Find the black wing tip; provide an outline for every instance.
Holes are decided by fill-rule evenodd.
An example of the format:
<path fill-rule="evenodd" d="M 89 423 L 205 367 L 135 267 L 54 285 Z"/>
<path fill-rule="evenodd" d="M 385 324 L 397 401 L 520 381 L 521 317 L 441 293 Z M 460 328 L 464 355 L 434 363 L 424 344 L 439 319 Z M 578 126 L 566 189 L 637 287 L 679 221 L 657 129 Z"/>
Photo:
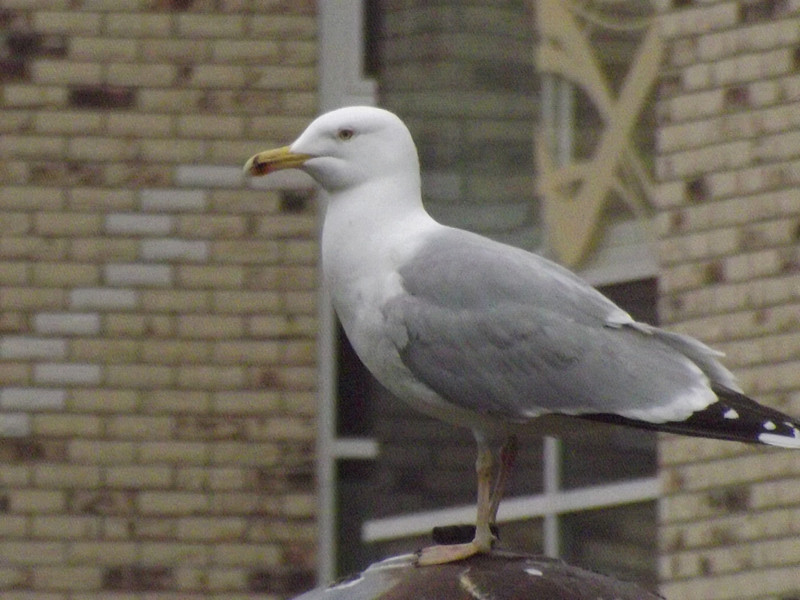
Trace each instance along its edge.
<path fill-rule="evenodd" d="M 800 448 L 800 422 L 779 411 L 762 405 L 741 393 L 716 384 L 713 389 L 719 400 L 684 420 L 655 423 L 633 419 L 614 414 L 598 414 L 582 415 L 583 418 L 609 423 L 690 436 L 766 445 L 785 448 Z"/>
<path fill-rule="evenodd" d="M 725 407 L 723 417 L 732 420 L 743 420 L 745 428 L 750 436 L 755 436 L 753 442 L 786 448 L 800 448 L 800 422 L 784 413 L 760 404 L 742 393 L 732 390 L 723 386 L 716 385 L 711 388 L 718 395 L 719 401 L 710 407 L 717 406 Z"/>

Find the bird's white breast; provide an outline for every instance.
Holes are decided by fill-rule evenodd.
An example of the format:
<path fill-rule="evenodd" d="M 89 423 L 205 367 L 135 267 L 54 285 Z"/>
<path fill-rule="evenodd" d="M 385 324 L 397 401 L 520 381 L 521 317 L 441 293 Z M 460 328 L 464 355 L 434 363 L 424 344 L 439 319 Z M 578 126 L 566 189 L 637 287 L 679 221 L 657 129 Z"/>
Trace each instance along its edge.
<path fill-rule="evenodd" d="M 332 204 L 326 217 L 322 243 L 323 274 L 337 314 L 355 350 L 375 376 L 383 381 L 400 361 L 393 343 L 393 336 L 382 310 L 388 301 L 404 292 L 398 269 L 414 252 L 424 238 L 420 235 L 403 236 L 395 224 L 390 227 L 384 226 L 383 219 L 375 219 L 373 227 L 364 227 L 364 221 L 370 222 L 370 215 L 360 211 L 355 214 L 345 206 Z"/>
<path fill-rule="evenodd" d="M 411 373 L 402 361 L 398 351 L 406 334 L 401 324 L 389 322 L 382 308 L 397 295 L 406 293 L 398 269 L 410 259 L 427 238 L 441 227 L 423 209 L 399 213 L 385 209 L 381 212 L 371 210 L 374 206 L 356 208 L 357 203 L 348 204 L 334 202 L 329 205 L 323 230 L 322 248 L 323 276 L 331 295 L 333 306 L 356 353 L 368 369 L 386 388 L 418 410 L 439 419 L 466 426 L 486 425 L 485 420 L 476 420 L 474 415 L 447 402 Z M 374 227 L 364 227 L 364 222 L 374 222 Z"/>

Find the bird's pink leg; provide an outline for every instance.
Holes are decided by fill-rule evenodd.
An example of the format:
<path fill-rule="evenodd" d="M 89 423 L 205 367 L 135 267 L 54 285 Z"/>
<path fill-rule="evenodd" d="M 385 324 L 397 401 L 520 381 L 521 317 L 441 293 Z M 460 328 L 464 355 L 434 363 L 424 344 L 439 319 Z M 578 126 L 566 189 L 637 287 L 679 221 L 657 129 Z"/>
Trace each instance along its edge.
<path fill-rule="evenodd" d="M 518 441 L 517 436 L 512 434 L 507 438 L 500 451 L 500 466 L 497 478 L 491 497 L 490 524 L 496 524 L 497 512 L 505 490 L 506 485 L 514 466 L 518 452 Z"/>
<path fill-rule="evenodd" d="M 479 435 L 478 440 L 478 454 L 476 462 L 476 469 L 478 484 L 477 514 L 475 535 L 472 542 L 461 544 L 430 546 L 419 551 L 417 565 L 422 566 L 450 563 L 468 558 L 476 554 L 490 552 L 494 541 L 490 526 L 492 518 L 493 504 L 492 484 L 493 474 L 493 459 L 491 446 Z"/>

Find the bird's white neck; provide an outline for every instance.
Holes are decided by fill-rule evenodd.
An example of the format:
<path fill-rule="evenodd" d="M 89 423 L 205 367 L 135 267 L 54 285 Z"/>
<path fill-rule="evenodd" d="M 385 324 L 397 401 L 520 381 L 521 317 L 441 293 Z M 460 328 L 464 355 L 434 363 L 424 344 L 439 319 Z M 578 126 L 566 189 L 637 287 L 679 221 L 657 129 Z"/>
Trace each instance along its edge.
<path fill-rule="evenodd" d="M 390 295 L 393 283 L 387 279 L 387 274 L 394 273 L 397 265 L 414 252 L 424 236 L 419 233 L 440 227 L 423 208 L 418 182 L 387 179 L 368 182 L 357 187 L 327 195 L 327 206 L 322 236 L 322 263 L 325 282 L 331 292 L 339 316 L 347 329 L 349 320 L 357 320 L 357 311 L 370 297 Z"/>

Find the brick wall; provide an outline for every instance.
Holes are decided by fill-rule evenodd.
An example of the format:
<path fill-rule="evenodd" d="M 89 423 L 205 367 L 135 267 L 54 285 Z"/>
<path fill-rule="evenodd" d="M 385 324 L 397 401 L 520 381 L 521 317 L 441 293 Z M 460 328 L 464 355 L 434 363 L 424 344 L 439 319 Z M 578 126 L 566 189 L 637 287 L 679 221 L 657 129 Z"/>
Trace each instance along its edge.
<path fill-rule="evenodd" d="M 158 592 L 156 598 L 245 597 L 254 592 L 288 596 L 312 584 L 315 546 L 313 454 L 315 432 L 316 214 L 308 190 L 254 189 L 241 175 L 241 163 L 255 151 L 291 140 L 316 112 L 316 19 L 312 1 L 247 2 L 243 0 L 1 0 L 0 5 L 0 179 L 0 578 L 3 599 L 106 598 L 115 593 Z"/>
<path fill-rule="evenodd" d="M 663 321 L 676 330 L 695 335 L 728 354 L 724 362 L 738 374 L 744 389 L 765 403 L 795 415 L 800 415 L 800 193 L 800 60 L 800 3 L 759 0 L 736 2 L 683 3 L 661 15 L 670 50 L 660 90 L 657 169 L 661 182 L 658 192 Z M 690 438 L 664 437 L 660 448 L 667 494 L 661 503 L 661 591 L 669 598 L 790 599 L 800 595 L 800 454 Z"/>
<path fill-rule="evenodd" d="M 398 113 L 406 122 L 419 148 L 426 205 L 434 217 L 447 224 L 474 230 L 526 248 L 537 248 L 542 234 L 537 220 L 532 138 L 535 122 L 539 115 L 538 80 L 534 71 L 534 32 L 531 12 L 524 2 L 466 3 L 461 0 L 446 0 L 433 6 L 422 0 L 383 2 L 377 54 L 380 69 L 379 104 Z"/>

